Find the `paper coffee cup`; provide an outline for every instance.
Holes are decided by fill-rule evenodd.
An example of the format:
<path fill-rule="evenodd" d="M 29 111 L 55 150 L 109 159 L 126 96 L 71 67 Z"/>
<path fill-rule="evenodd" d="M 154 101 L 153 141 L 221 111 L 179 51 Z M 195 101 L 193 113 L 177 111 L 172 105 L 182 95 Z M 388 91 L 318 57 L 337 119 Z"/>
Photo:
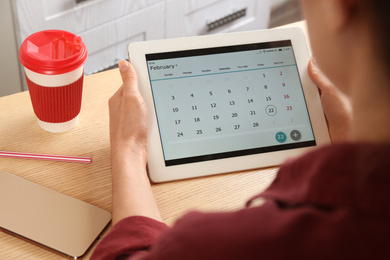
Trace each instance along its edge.
<path fill-rule="evenodd" d="M 87 50 L 81 38 L 69 32 L 58 30 L 47 30 L 38 32 L 31 35 L 24 40 L 19 52 L 19 58 L 25 69 L 25 74 L 27 83 L 34 112 L 37 117 L 39 126 L 48 132 L 62 132 L 70 130 L 77 125 L 81 108 L 84 73 L 83 66 L 87 57 Z"/>

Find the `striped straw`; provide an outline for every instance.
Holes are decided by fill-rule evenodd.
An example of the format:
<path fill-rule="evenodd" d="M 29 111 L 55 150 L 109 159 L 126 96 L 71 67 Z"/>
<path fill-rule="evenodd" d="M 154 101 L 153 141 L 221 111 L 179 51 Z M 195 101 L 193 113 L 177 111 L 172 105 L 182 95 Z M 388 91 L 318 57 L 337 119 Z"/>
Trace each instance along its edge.
<path fill-rule="evenodd" d="M 40 154 L 32 153 L 10 152 L 7 151 L 0 151 L 0 157 L 17 158 L 31 159 L 48 160 L 59 161 L 70 162 L 91 163 L 93 158 L 89 157 L 67 156 L 59 155 Z"/>

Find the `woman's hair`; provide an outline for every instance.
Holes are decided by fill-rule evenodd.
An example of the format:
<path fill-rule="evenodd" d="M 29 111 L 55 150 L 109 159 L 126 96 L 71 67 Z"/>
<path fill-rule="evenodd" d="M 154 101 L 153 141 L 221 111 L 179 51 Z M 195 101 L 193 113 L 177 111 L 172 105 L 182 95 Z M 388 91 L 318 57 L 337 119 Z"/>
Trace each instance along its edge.
<path fill-rule="evenodd" d="M 383 27 L 388 33 L 388 30 L 390 26 L 390 18 L 389 13 L 390 5 L 390 1 L 384 0 L 365 0 L 367 4 L 367 7 L 370 9 L 372 18 L 378 27 Z"/>
<path fill-rule="evenodd" d="M 390 0 L 360 0 L 363 2 L 363 6 L 368 12 L 368 17 L 371 22 L 373 42 L 377 45 L 379 57 L 382 57 L 383 61 L 387 66 L 387 70 L 390 71 L 390 49 L 388 45 L 390 41 L 390 17 L 389 13 L 390 9 Z"/>

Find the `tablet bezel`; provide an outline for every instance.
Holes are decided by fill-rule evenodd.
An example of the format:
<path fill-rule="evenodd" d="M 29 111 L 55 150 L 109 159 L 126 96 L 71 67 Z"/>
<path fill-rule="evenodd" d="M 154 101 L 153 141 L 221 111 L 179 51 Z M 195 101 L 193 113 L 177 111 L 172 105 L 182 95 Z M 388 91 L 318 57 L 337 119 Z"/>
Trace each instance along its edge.
<path fill-rule="evenodd" d="M 305 37 L 301 28 L 297 27 L 274 29 L 256 31 L 222 34 L 181 38 L 130 43 L 128 47 L 129 58 L 138 75 L 140 92 L 145 100 L 148 109 L 149 123 L 148 169 L 150 180 L 157 183 L 169 181 L 204 176 L 280 165 L 285 159 L 301 154 L 309 149 L 330 142 L 326 121 L 321 104 L 318 90 L 308 76 L 307 68 L 310 57 Z M 165 166 L 165 162 L 153 98 L 151 84 L 147 67 L 146 54 L 208 48 L 278 41 L 291 40 L 292 45 L 300 77 L 315 140 L 316 146 L 300 148 L 249 155 L 171 166 Z"/>

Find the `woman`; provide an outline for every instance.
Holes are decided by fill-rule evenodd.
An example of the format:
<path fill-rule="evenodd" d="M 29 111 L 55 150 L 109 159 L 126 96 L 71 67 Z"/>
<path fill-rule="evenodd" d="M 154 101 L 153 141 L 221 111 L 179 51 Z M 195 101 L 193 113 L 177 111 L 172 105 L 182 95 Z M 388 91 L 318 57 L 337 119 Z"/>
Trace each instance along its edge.
<path fill-rule="evenodd" d="M 131 65 L 123 61 L 119 65 L 124 84 L 109 101 L 113 191 L 113 228 L 97 247 L 92 259 L 206 259 L 380 259 L 390 257 L 386 242 L 390 240 L 390 180 L 389 168 L 390 142 L 390 78 L 390 51 L 384 44 L 390 23 L 387 12 L 390 6 L 389 1 L 375 0 L 302 0 L 302 6 L 305 12 L 314 55 L 326 77 L 321 73 L 313 59 L 309 64 L 309 73 L 313 81 L 318 85 L 333 144 L 313 151 L 297 159 L 287 161 L 281 167 L 275 180 L 266 191 L 250 200 L 246 208 L 233 212 L 208 214 L 196 212 L 187 213 L 170 228 L 163 224 L 151 191 L 145 168 L 147 161 L 147 110 L 139 93 L 136 74 Z M 251 202 L 259 197 L 265 198 L 264 205 L 250 207 Z"/>

